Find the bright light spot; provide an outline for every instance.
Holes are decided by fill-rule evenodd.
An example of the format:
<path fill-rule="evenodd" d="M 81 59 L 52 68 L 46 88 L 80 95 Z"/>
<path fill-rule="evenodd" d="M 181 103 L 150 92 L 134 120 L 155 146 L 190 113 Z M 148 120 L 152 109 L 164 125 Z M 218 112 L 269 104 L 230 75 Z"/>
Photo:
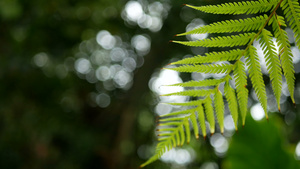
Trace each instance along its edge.
<path fill-rule="evenodd" d="M 291 47 L 292 52 L 293 56 L 293 63 L 296 64 L 300 61 L 300 52 L 298 48 L 294 46 L 295 47 Z"/>
<path fill-rule="evenodd" d="M 140 3 L 136 1 L 129 1 L 125 6 L 125 12 L 128 19 L 134 22 L 136 22 L 144 13 L 144 12 Z"/>
<path fill-rule="evenodd" d="M 297 160 L 300 160 L 300 142 L 298 142 L 298 143 L 295 150 L 295 156 Z"/>
<path fill-rule="evenodd" d="M 182 149 L 180 149 L 176 151 L 176 155 L 174 159 L 176 163 L 181 164 L 185 164 L 191 161 L 191 157 L 190 153 L 186 150 Z"/>
<path fill-rule="evenodd" d="M 219 169 L 218 165 L 214 162 L 207 162 L 203 164 L 202 164 L 200 168 L 201 169 Z"/>
<path fill-rule="evenodd" d="M 49 59 L 48 58 L 47 54 L 43 52 L 36 54 L 33 58 L 34 63 L 39 67 L 41 67 L 45 66 Z"/>
<path fill-rule="evenodd" d="M 114 38 L 108 31 L 104 30 L 103 30 L 99 32 L 98 33 L 96 37 L 96 40 L 98 44 L 102 46 L 103 48 L 108 50 L 113 48 L 115 46 L 116 42 L 115 36 Z"/>
<path fill-rule="evenodd" d="M 186 33 L 187 32 L 199 27 L 205 26 L 207 24 L 201 19 L 197 18 L 193 20 L 192 21 L 191 23 L 187 25 L 186 29 Z M 187 35 L 187 38 L 192 41 L 197 40 L 205 39 L 208 35 L 207 33 L 203 34 L 197 34 Z"/>
<path fill-rule="evenodd" d="M 225 130 L 227 130 L 231 131 L 235 130 L 235 125 L 231 115 L 226 115 L 228 116 L 225 116 L 224 120 L 224 124 Z"/>
<path fill-rule="evenodd" d="M 127 72 L 131 72 L 135 70 L 136 66 L 136 61 L 132 58 L 127 57 L 129 58 L 124 59 L 122 63 L 122 65 Z"/>
<path fill-rule="evenodd" d="M 183 87 L 173 86 L 165 86 L 167 85 L 179 83 L 182 83 L 182 79 L 179 77 L 179 73 L 175 71 L 169 70 L 162 70 L 157 78 L 151 81 L 150 88 L 159 95 L 183 91 L 184 89 Z M 163 96 L 159 98 L 161 98 L 162 102 L 182 102 L 186 101 L 187 97 L 185 96 L 171 96 L 165 97 L 167 96 Z"/>
<path fill-rule="evenodd" d="M 149 51 L 151 46 L 151 42 L 150 39 L 145 36 L 141 35 L 136 35 L 132 38 L 131 42 L 132 46 L 136 49 L 138 54 L 143 55 L 147 54 Z"/>
<path fill-rule="evenodd" d="M 189 151 L 184 149 L 171 149 L 171 150 L 163 154 L 163 156 L 161 158 L 162 161 L 169 162 L 174 162 L 178 164 L 186 164 L 191 162 L 192 161 L 192 157 Z"/>
<path fill-rule="evenodd" d="M 138 23 L 138 25 L 142 28 L 147 28 L 151 27 L 153 20 L 152 22 L 152 17 L 148 15 L 143 15 L 143 16 L 139 18 Z"/>
<path fill-rule="evenodd" d="M 122 88 L 126 87 L 126 86 L 132 79 L 131 73 L 130 75 L 128 72 L 127 72 L 123 70 L 121 70 L 117 72 L 114 77 L 114 81 L 118 86 L 118 87 Z"/>
<path fill-rule="evenodd" d="M 113 48 L 110 53 L 111 60 L 116 62 L 120 62 L 123 61 L 124 58 L 127 57 L 128 53 L 126 52 L 128 51 L 122 48 L 116 47 L 117 48 Z"/>
<path fill-rule="evenodd" d="M 261 105 L 259 104 L 261 103 L 258 103 L 253 106 L 251 108 L 250 113 L 251 111 L 251 116 L 252 116 L 254 120 L 258 121 L 263 119 L 264 115 L 265 117 L 264 111 Z"/>
<path fill-rule="evenodd" d="M 90 61 L 84 58 L 80 58 L 78 59 L 77 59 L 75 63 L 75 67 L 76 71 L 82 74 L 87 74 L 91 69 L 91 65 Z"/>
<path fill-rule="evenodd" d="M 162 115 L 170 113 L 172 110 L 172 106 L 167 104 L 166 104 L 161 103 L 157 104 L 155 108 L 155 112 L 159 115 Z"/>
<path fill-rule="evenodd" d="M 162 19 L 159 17 L 157 17 L 153 16 L 152 19 L 152 23 L 150 27 L 149 28 L 152 32 L 156 32 L 160 30 L 162 28 L 163 22 L 162 24 Z"/>
<path fill-rule="evenodd" d="M 213 147 L 214 147 L 215 151 L 218 156 L 222 156 L 227 152 L 229 145 L 227 139 L 223 136 L 221 134 L 217 133 L 218 134 L 214 134 L 210 139 L 210 142 Z"/>
<path fill-rule="evenodd" d="M 102 81 L 106 81 L 106 80 L 110 79 L 111 75 L 111 73 L 110 68 L 109 68 L 106 66 L 102 66 L 98 68 L 95 73 L 98 80 Z"/>
<path fill-rule="evenodd" d="M 110 96 L 104 93 L 102 93 L 96 96 L 96 103 L 97 103 L 99 107 L 104 108 L 108 106 L 109 106 L 109 105 L 111 101 Z"/>

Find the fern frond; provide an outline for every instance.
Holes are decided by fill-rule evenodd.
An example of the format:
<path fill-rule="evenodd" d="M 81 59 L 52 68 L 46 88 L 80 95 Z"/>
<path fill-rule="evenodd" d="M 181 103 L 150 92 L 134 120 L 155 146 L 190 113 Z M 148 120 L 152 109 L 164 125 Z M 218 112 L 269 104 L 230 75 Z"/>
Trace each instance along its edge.
<path fill-rule="evenodd" d="M 222 36 L 214 37 L 209 39 L 205 39 L 196 41 L 173 41 L 171 42 L 182 44 L 187 46 L 200 47 L 226 47 L 241 46 L 245 45 L 257 34 L 253 33 L 245 33 L 243 34 L 227 36 Z"/>
<path fill-rule="evenodd" d="M 208 65 L 186 65 L 173 68 L 166 68 L 164 69 L 174 70 L 174 71 L 190 73 L 192 72 L 207 73 L 213 73 L 217 74 L 222 73 L 227 73 L 232 69 L 233 65 L 229 64 L 210 64 Z"/>
<path fill-rule="evenodd" d="M 186 133 L 186 141 L 188 145 L 190 142 L 190 133 L 191 135 L 190 130 L 189 123 L 188 119 L 186 119 L 183 124 L 184 124 L 185 129 Z"/>
<path fill-rule="evenodd" d="M 290 26 L 292 29 L 294 33 L 295 41 L 298 48 L 300 49 L 300 8 L 298 0 L 284 0 L 281 4 L 281 6 L 288 21 Z"/>
<path fill-rule="evenodd" d="M 176 147 L 180 141 L 181 146 L 182 144 L 183 146 L 185 139 L 184 131 L 183 129 L 186 122 L 187 121 L 188 122 L 189 115 L 180 122 L 176 123 L 178 125 L 174 127 L 174 125 L 170 127 L 161 129 L 160 132 L 167 132 L 167 134 L 162 133 L 159 135 L 164 136 L 158 139 L 160 142 L 157 144 L 155 152 L 155 155 L 154 155 L 144 163 L 139 167 L 143 167 L 155 161 L 161 157 L 166 151 L 168 151 L 174 147 Z M 180 138 L 179 136 L 180 134 Z"/>
<path fill-rule="evenodd" d="M 277 55 L 275 46 L 272 40 L 272 35 L 269 31 L 264 29 L 259 37 L 259 40 L 260 44 L 262 47 L 264 54 L 267 66 L 268 72 L 269 72 L 273 90 L 277 101 L 278 108 L 280 111 L 280 100 L 282 85 L 282 71 L 280 65 L 280 61 L 278 55 Z"/>
<path fill-rule="evenodd" d="M 239 61 L 236 62 L 233 72 L 236 85 L 237 95 L 239 105 L 241 113 L 242 123 L 244 127 L 246 117 L 248 100 L 248 89 L 246 88 L 247 84 L 247 78 L 245 70 L 245 67 L 243 62 L 239 60 Z"/>
<path fill-rule="evenodd" d="M 202 100 L 192 100 L 194 101 L 190 101 L 181 103 L 174 103 L 176 102 L 172 103 L 164 103 L 167 104 L 177 106 L 196 106 L 202 103 Z"/>
<path fill-rule="evenodd" d="M 195 87 L 210 86 L 214 86 L 218 85 L 224 81 L 224 78 L 220 79 L 208 79 L 200 81 L 194 81 L 192 80 L 187 82 L 181 83 L 180 83 L 169 85 L 167 86 L 174 86 L 189 87 Z"/>
<path fill-rule="evenodd" d="M 175 112 L 174 112 L 167 114 L 159 116 L 162 118 L 163 117 L 177 116 L 180 115 L 188 115 L 191 111 L 195 111 L 197 109 L 194 108 L 192 109 L 183 110 Z"/>
<path fill-rule="evenodd" d="M 294 88 L 295 78 L 294 73 L 295 73 L 293 64 L 292 59 L 293 56 L 291 50 L 286 31 L 285 30 L 281 29 L 280 25 L 285 25 L 285 23 L 283 17 L 277 15 L 272 17 L 272 27 L 274 31 L 274 35 L 276 39 L 277 45 L 278 43 L 279 48 L 281 63 L 285 78 L 286 78 L 287 83 L 290 94 L 290 96 L 294 104 L 295 104 L 294 95 Z"/>
<path fill-rule="evenodd" d="M 270 0 L 272 1 L 264 0 L 259 0 L 257 1 L 246 1 L 240 2 L 226 3 L 218 5 L 212 5 L 202 6 L 198 7 L 190 5 L 185 5 L 187 6 L 197 10 L 199 10 L 206 13 L 221 14 L 255 14 L 261 12 L 265 12 L 269 11 L 275 7 L 278 3 L 278 0 Z"/>
<path fill-rule="evenodd" d="M 207 56 L 201 56 L 199 55 L 194 57 L 188 58 L 183 59 L 175 62 L 172 62 L 171 65 L 184 64 L 195 64 L 208 63 L 224 61 L 232 61 L 237 60 L 240 55 L 245 51 L 243 50 L 237 49 L 233 49 L 233 50 L 218 52 L 212 52 L 204 54 Z"/>
<path fill-rule="evenodd" d="M 260 15 L 260 16 L 244 19 L 233 20 L 229 20 L 213 23 L 212 24 L 199 27 L 192 30 L 184 33 L 178 34 L 175 36 L 180 36 L 194 34 L 214 33 L 240 32 L 242 31 L 246 32 L 247 31 L 252 31 L 261 29 L 261 28 L 265 23 L 268 18 L 268 16 L 266 15 Z"/>
<path fill-rule="evenodd" d="M 207 96 L 205 100 L 204 99 L 204 104 L 206 115 L 207 120 L 210 126 L 210 131 L 212 135 L 215 131 L 215 123 L 214 112 L 212 104 L 212 100 L 210 96 Z"/>
<path fill-rule="evenodd" d="M 198 104 L 200 105 L 196 108 L 196 110 L 198 113 L 198 118 L 200 125 L 203 137 L 206 138 L 206 129 L 205 118 L 202 104 Z"/>
<path fill-rule="evenodd" d="M 199 131 L 198 127 L 197 120 L 195 112 L 192 112 L 190 118 L 194 131 L 195 137 L 197 140 L 199 137 Z"/>
<path fill-rule="evenodd" d="M 255 47 L 251 45 L 249 49 L 246 54 L 247 58 L 246 62 L 248 67 L 249 67 L 249 75 L 255 92 L 257 96 L 260 103 L 264 110 L 266 118 L 268 119 L 267 108 L 267 99 L 265 86 L 262 75 L 261 68 L 258 56 Z"/>
<path fill-rule="evenodd" d="M 224 91 L 225 96 L 227 101 L 228 101 L 228 106 L 230 111 L 235 125 L 235 129 L 237 130 L 238 114 L 238 105 L 236 96 L 235 91 L 230 85 L 229 80 L 225 82 Z"/>
<path fill-rule="evenodd" d="M 219 124 L 221 133 L 224 133 L 224 105 L 222 93 L 218 90 L 218 87 L 216 93 L 215 91 L 214 99 L 214 103 L 216 114 L 217 120 Z"/>
<path fill-rule="evenodd" d="M 187 90 L 179 92 L 172 93 L 161 95 L 164 96 L 175 96 L 173 95 L 182 96 L 198 97 L 208 96 L 207 95 L 212 93 L 213 91 L 212 89 L 208 90 L 200 89 L 202 90 Z"/>

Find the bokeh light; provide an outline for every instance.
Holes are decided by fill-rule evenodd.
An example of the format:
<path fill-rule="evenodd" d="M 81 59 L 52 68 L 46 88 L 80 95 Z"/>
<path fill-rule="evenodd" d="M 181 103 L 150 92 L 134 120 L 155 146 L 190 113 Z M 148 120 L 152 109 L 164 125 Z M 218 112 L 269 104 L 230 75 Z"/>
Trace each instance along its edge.
<path fill-rule="evenodd" d="M 265 116 L 264 111 L 260 103 L 257 103 L 251 107 L 250 111 L 251 115 L 254 120 L 258 121 L 262 120 Z"/>

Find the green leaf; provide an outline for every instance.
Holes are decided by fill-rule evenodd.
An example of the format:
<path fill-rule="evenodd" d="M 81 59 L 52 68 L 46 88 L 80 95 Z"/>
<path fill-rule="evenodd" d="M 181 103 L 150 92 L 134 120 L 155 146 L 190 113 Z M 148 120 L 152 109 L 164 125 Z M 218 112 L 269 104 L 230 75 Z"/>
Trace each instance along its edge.
<path fill-rule="evenodd" d="M 182 44 L 187 46 L 200 47 L 227 47 L 242 46 L 247 44 L 255 35 L 255 33 L 245 33 L 243 34 L 227 36 L 222 36 L 214 37 L 209 39 L 205 39 L 196 41 L 173 41 L 171 42 Z"/>
<path fill-rule="evenodd" d="M 228 101 L 228 106 L 230 111 L 235 125 L 235 129 L 237 130 L 238 114 L 238 105 L 236 96 L 235 91 L 230 85 L 229 80 L 225 82 L 224 91 L 225 96 L 227 101 Z"/>
<path fill-rule="evenodd" d="M 187 58 L 174 62 L 171 63 L 171 65 L 182 64 L 193 64 L 208 63 L 224 61 L 233 61 L 238 59 L 244 51 L 244 50 L 237 49 L 233 49 L 233 50 L 217 52 L 212 52 L 204 54 L 207 56 L 202 56 L 198 55 L 193 57 Z"/>
<path fill-rule="evenodd" d="M 298 48 L 299 50 L 300 48 L 300 8 L 298 0 L 283 0 L 283 3 L 282 1 L 281 6 L 284 12 L 284 14 L 288 21 L 290 26 L 292 29 L 294 33 L 295 41 Z"/>
<path fill-rule="evenodd" d="M 202 132 L 203 137 L 206 138 L 206 129 L 205 118 L 202 104 L 200 104 L 196 109 L 196 110 L 198 113 L 198 118 Z"/>
<path fill-rule="evenodd" d="M 190 117 L 191 121 L 194 131 L 194 133 L 197 140 L 199 137 L 199 131 L 198 127 L 197 120 L 195 112 L 192 112 Z"/>
<path fill-rule="evenodd" d="M 243 126 L 245 125 L 245 121 L 246 117 L 248 100 L 248 89 L 246 88 L 247 84 L 247 78 L 245 70 L 244 63 L 241 61 L 237 61 L 233 71 L 234 75 L 235 82 L 236 84 L 237 96 L 240 109 L 242 121 Z"/>
<path fill-rule="evenodd" d="M 260 16 L 243 19 L 233 20 L 227 20 L 219 22 L 212 23 L 212 24 L 199 27 L 192 30 L 184 33 L 178 34 L 175 36 L 180 36 L 194 34 L 214 33 L 234 32 L 249 31 L 259 30 L 265 23 L 268 18 L 268 16 L 266 15 L 260 15 Z"/>
<path fill-rule="evenodd" d="M 167 69 L 172 70 L 180 72 L 193 73 L 191 72 L 208 73 L 213 73 L 217 74 L 222 73 L 227 73 L 231 70 L 233 66 L 230 64 L 210 64 L 208 65 L 186 65 L 173 68 L 164 68 Z"/>
<path fill-rule="evenodd" d="M 282 29 L 281 29 L 280 25 L 285 25 L 283 17 L 277 15 L 277 17 L 275 16 L 272 17 L 272 27 L 274 31 L 274 35 L 276 39 L 276 41 L 279 47 L 280 56 L 282 69 L 283 69 L 284 75 L 286 79 L 291 98 L 293 103 L 295 104 L 294 95 L 295 77 L 294 73 L 295 73 L 293 64 L 292 59 L 293 56 L 292 53 L 288 39 L 286 31 L 285 31 Z"/>
<path fill-rule="evenodd" d="M 204 102 L 205 111 L 207 120 L 209 122 L 210 126 L 210 131 L 212 135 L 215 131 L 215 123 L 214 112 L 212 104 L 212 100 L 210 96 L 207 96 Z"/>
<path fill-rule="evenodd" d="M 277 5 L 279 1 L 277 0 L 270 0 L 272 1 L 264 0 L 260 0 L 258 1 L 244 1 L 240 2 L 226 3 L 218 5 L 209 5 L 205 6 L 197 7 L 190 5 L 185 5 L 187 6 L 206 13 L 221 14 L 255 14 L 261 12 L 266 12 L 272 9 Z"/>
<path fill-rule="evenodd" d="M 267 108 L 267 99 L 265 86 L 262 75 L 261 70 L 261 68 L 258 56 L 255 47 L 251 45 L 249 49 L 246 54 L 246 62 L 249 69 L 249 75 L 255 92 L 264 110 L 266 118 L 268 119 Z"/>
<path fill-rule="evenodd" d="M 187 82 L 181 83 L 180 83 L 169 85 L 167 86 L 174 86 L 189 87 L 195 87 L 210 86 L 214 86 L 218 85 L 225 80 L 224 79 L 224 78 L 220 79 L 209 79 L 198 81 L 194 81 L 192 80 Z"/>
<path fill-rule="evenodd" d="M 210 88 L 210 90 L 206 90 L 202 89 L 200 90 L 187 90 L 179 92 L 172 93 L 163 95 L 161 96 L 170 96 L 174 95 L 185 96 L 198 97 L 205 96 L 213 92 Z"/>
<path fill-rule="evenodd" d="M 214 102 L 216 114 L 217 120 L 219 124 L 221 132 L 222 133 L 224 133 L 224 103 L 222 94 L 218 89 L 215 93 L 214 98 Z"/>
<path fill-rule="evenodd" d="M 267 66 L 268 72 L 269 72 L 273 90 L 277 101 L 278 108 L 280 111 L 280 101 L 282 85 L 282 71 L 280 65 L 280 61 L 278 55 L 277 55 L 275 46 L 272 40 L 272 33 L 264 29 L 259 37 L 259 40 L 260 44 L 262 47 L 264 54 Z"/>

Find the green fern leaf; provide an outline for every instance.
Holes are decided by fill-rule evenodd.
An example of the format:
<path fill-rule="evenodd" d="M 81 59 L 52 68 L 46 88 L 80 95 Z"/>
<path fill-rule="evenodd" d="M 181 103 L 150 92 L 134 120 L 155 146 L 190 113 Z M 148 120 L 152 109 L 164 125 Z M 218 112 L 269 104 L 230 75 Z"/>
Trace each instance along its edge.
<path fill-rule="evenodd" d="M 195 64 L 208 63 L 224 61 L 232 61 L 237 60 L 240 55 L 245 51 L 243 50 L 237 49 L 233 49 L 233 50 L 218 52 L 212 52 L 204 54 L 207 56 L 201 56 L 199 55 L 194 57 L 188 58 L 183 59 L 175 62 L 172 62 L 171 65 L 184 64 Z"/>
<path fill-rule="evenodd" d="M 212 100 L 210 96 L 207 96 L 205 100 L 204 99 L 204 104 L 206 115 L 207 120 L 210 125 L 210 131 L 212 135 L 215 131 L 215 123 L 214 112 L 212 104 Z"/>
<path fill-rule="evenodd" d="M 248 1 L 240 2 L 226 3 L 219 5 L 212 5 L 197 7 L 190 5 L 185 5 L 187 6 L 206 13 L 221 14 L 255 14 L 261 12 L 265 12 L 269 11 L 275 7 L 278 3 L 278 0 L 273 0 L 269 1 L 265 0 L 261 0 L 257 1 Z"/>
<path fill-rule="evenodd" d="M 249 68 L 249 75 L 255 92 L 264 110 L 266 118 L 268 119 L 267 108 L 267 99 L 265 86 L 262 75 L 261 70 L 261 68 L 258 56 L 255 47 L 251 45 L 249 49 L 246 54 L 247 58 L 247 62 L 246 60 L 247 65 Z"/>
<path fill-rule="evenodd" d="M 184 132 L 183 125 L 178 129 L 180 129 L 179 132 L 181 137 L 179 138 L 181 138 L 181 142 L 180 145 L 182 146 L 184 144 L 185 140 L 185 136 Z"/>
<path fill-rule="evenodd" d="M 164 68 L 167 69 L 172 70 L 180 72 L 193 73 L 191 72 L 208 73 L 213 73 L 217 74 L 222 73 L 227 73 L 232 70 L 233 65 L 229 64 L 210 64 L 208 65 L 186 65 L 173 68 Z"/>
<path fill-rule="evenodd" d="M 225 82 L 224 91 L 225 96 L 227 101 L 228 101 L 228 106 L 230 111 L 235 125 L 235 129 L 237 130 L 238 114 L 238 105 L 236 96 L 235 91 L 230 85 L 229 80 Z"/>
<path fill-rule="evenodd" d="M 194 131 L 195 136 L 197 140 L 199 137 L 199 131 L 198 127 L 197 120 L 195 112 L 192 112 L 190 117 L 191 121 Z"/>
<path fill-rule="evenodd" d="M 276 37 L 276 41 L 279 47 L 280 56 L 282 68 L 285 76 L 290 94 L 290 96 L 294 104 L 295 104 L 294 95 L 294 88 L 295 78 L 294 73 L 295 73 L 293 64 L 292 59 L 293 56 L 291 51 L 290 46 L 287 35 L 286 31 L 285 31 L 282 29 L 281 29 L 280 25 L 285 25 L 283 17 L 277 15 L 277 17 L 275 16 L 272 17 L 272 27 L 274 31 L 274 36 Z"/>
<path fill-rule="evenodd" d="M 200 105 L 196 108 L 196 110 L 198 113 L 198 118 L 202 132 L 203 137 L 206 138 L 206 129 L 205 118 L 202 104 L 198 104 Z"/>
<path fill-rule="evenodd" d="M 241 46 L 245 45 L 257 34 L 253 33 L 245 33 L 243 34 L 227 36 L 222 36 L 214 37 L 210 39 L 206 39 L 195 41 L 173 41 L 171 42 L 182 44 L 187 46 L 200 47 L 226 47 Z"/>
<path fill-rule="evenodd" d="M 216 114 L 217 120 L 219 124 L 221 133 L 224 133 L 224 105 L 222 93 L 218 90 L 215 93 L 214 98 L 214 102 Z"/>
<path fill-rule="evenodd" d="M 192 100 L 194 101 L 190 101 L 181 103 L 174 103 L 176 102 L 172 103 L 164 103 L 167 104 L 177 106 L 196 106 L 202 103 L 202 100 Z"/>
<path fill-rule="evenodd" d="M 281 88 L 282 82 L 282 70 L 281 70 L 279 57 L 277 55 L 275 46 L 272 40 L 272 33 L 264 29 L 259 37 L 259 40 L 260 44 L 262 47 L 267 65 L 268 72 L 269 72 L 273 90 L 277 101 L 278 108 L 280 111 L 280 100 L 281 92 L 282 86 Z"/>
<path fill-rule="evenodd" d="M 281 6 L 288 21 L 290 26 L 292 29 L 294 33 L 295 41 L 298 48 L 300 49 L 300 8 L 298 0 L 283 0 L 283 3 L 282 1 Z"/>
<path fill-rule="evenodd" d="M 183 124 L 184 124 L 185 129 L 186 133 L 186 136 L 187 144 L 191 143 L 190 142 L 190 132 L 189 121 L 187 120 L 185 120 Z"/>
<path fill-rule="evenodd" d="M 183 115 L 188 114 L 192 111 L 195 111 L 195 109 L 186 109 L 188 110 L 183 110 L 171 113 L 159 116 L 162 117 L 167 117 L 172 116 Z"/>
<path fill-rule="evenodd" d="M 214 91 L 212 89 L 208 90 L 200 89 L 202 90 L 187 90 L 179 92 L 172 93 L 163 95 L 161 96 L 170 96 L 174 95 L 183 96 L 200 97 L 206 96 Z"/>
<path fill-rule="evenodd" d="M 244 64 L 241 60 L 237 61 L 233 72 L 236 85 L 237 95 L 239 105 L 241 113 L 242 122 L 243 126 L 245 125 L 245 121 L 246 117 L 248 100 L 248 89 L 246 88 L 247 82 L 247 78 L 245 70 Z"/>
<path fill-rule="evenodd" d="M 214 33 L 222 33 L 233 32 L 250 31 L 259 30 L 265 23 L 268 18 L 268 16 L 266 15 L 261 15 L 259 16 L 245 19 L 233 20 L 229 20 L 213 23 L 209 25 L 202 26 L 198 28 L 196 28 L 190 31 L 184 33 L 178 34 L 175 36 L 180 36 L 194 34 Z"/>
<path fill-rule="evenodd" d="M 220 79 L 208 79 L 200 81 L 194 81 L 192 80 L 187 82 L 174 84 L 170 85 L 167 86 L 174 86 L 189 87 L 195 87 L 210 86 L 214 86 L 218 85 L 225 80 L 224 79 L 224 78 Z"/>

